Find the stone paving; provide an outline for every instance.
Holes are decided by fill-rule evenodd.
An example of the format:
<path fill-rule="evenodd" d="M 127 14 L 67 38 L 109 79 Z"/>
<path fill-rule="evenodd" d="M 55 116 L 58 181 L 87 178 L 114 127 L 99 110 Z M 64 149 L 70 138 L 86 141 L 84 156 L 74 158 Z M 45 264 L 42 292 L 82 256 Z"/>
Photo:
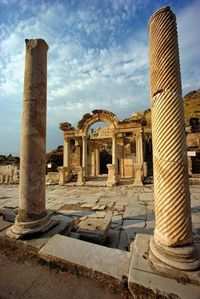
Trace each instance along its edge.
<path fill-rule="evenodd" d="M 61 186 L 55 185 L 46 187 L 46 204 L 48 210 L 61 213 L 75 220 L 77 224 L 86 219 L 103 219 L 111 221 L 106 241 L 104 245 L 108 247 L 128 250 L 130 244 L 135 238 L 136 234 L 140 233 L 147 234 L 153 234 L 155 222 L 154 211 L 154 206 L 153 185 L 147 185 L 143 187 L 134 187 L 131 185 L 122 185 L 114 188 L 100 187 L 89 187 Z M 17 214 L 18 200 L 18 185 L 0 185 L 0 210 L 9 209 Z M 191 202 L 194 240 L 200 243 L 200 187 L 191 186 L 190 190 L 191 194 Z"/>

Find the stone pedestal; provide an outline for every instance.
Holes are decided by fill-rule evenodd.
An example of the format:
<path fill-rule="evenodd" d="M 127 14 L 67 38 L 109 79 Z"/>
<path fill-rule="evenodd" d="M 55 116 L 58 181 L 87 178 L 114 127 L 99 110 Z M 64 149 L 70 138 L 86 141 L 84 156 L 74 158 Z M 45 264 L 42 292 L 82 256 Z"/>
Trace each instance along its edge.
<path fill-rule="evenodd" d="M 108 172 L 108 178 L 106 182 L 106 186 L 111 187 L 116 186 L 118 182 L 118 175 L 116 167 L 116 165 L 111 164 L 107 164 Z"/>
<path fill-rule="evenodd" d="M 26 44 L 26 59 L 25 64 L 24 87 L 23 109 L 21 137 L 20 162 L 20 175 L 19 198 L 19 211 L 15 223 L 11 229 L 11 234 L 18 238 L 23 237 L 26 235 L 41 231 L 47 228 L 50 224 L 50 219 L 46 212 L 45 203 L 45 195 L 46 153 L 46 100 L 47 78 L 47 54 L 48 46 L 44 40 L 40 39 L 33 39 L 29 40 L 25 40 Z"/>
<path fill-rule="evenodd" d="M 142 182 L 143 176 L 143 172 L 141 163 L 134 163 L 134 167 L 135 175 L 134 182 L 133 186 L 135 187 L 139 187 L 143 186 L 143 180 Z"/>
<path fill-rule="evenodd" d="M 77 186 L 81 186 L 85 185 L 85 168 L 84 168 L 80 166 L 78 169 L 77 173 L 78 175 L 76 184 Z"/>
<path fill-rule="evenodd" d="M 67 167 L 61 166 L 63 167 L 58 167 L 59 175 L 59 185 L 62 186 L 66 183 L 70 181 L 70 172 L 68 167 Z"/>
<path fill-rule="evenodd" d="M 149 243 L 152 238 L 152 236 L 140 234 L 137 234 L 134 242 L 130 244 L 131 258 L 128 277 L 128 286 L 130 291 L 134 298 L 140 299 L 153 298 L 158 298 L 162 299 L 171 298 L 179 298 L 186 299 L 190 298 L 197 299 L 199 298 L 200 279 L 200 271 L 191 271 L 185 272 L 173 268 L 164 264 L 157 259 L 153 256 L 151 256 L 151 252 L 149 252 Z"/>
<path fill-rule="evenodd" d="M 183 270 L 194 270 L 200 267 L 200 260 L 196 249 L 193 243 L 192 235 L 191 212 L 188 170 L 184 116 L 183 103 L 182 96 L 177 33 L 175 16 L 172 12 L 169 7 L 164 7 L 156 12 L 151 18 L 149 22 L 150 44 L 150 66 L 151 88 L 152 125 L 154 180 L 155 212 L 156 220 L 156 227 L 154 233 L 154 237 L 150 243 L 150 248 L 153 255 L 164 263 L 176 268 Z"/>

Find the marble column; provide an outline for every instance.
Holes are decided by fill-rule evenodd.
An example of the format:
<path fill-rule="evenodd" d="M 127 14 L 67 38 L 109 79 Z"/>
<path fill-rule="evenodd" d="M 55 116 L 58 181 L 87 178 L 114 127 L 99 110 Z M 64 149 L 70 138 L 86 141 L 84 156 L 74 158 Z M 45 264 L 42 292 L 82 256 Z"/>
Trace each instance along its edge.
<path fill-rule="evenodd" d="M 63 166 L 69 168 L 69 156 L 70 152 L 69 154 L 70 146 L 69 148 L 70 144 L 70 139 L 68 138 L 64 138 L 64 142 L 63 155 Z"/>
<path fill-rule="evenodd" d="M 181 270 L 194 270 L 200 267 L 200 261 L 192 237 L 191 211 L 187 157 L 185 129 L 184 124 L 184 115 L 182 95 L 178 45 L 176 22 L 175 16 L 169 7 L 164 7 L 154 13 L 149 22 L 150 46 L 151 110 L 152 108 L 152 127 L 154 170 L 154 187 L 156 223 L 154 233 L 154 237 L 150 243 L 150 248 L 153 255 L 158 259 L 168 265 Z"/>
<path fill-rule="evenodd" d="M 88 169 L 87 164 L 87 136 L 82 136 L 82 166 L 84 170 L 85 174 L 84 173 L 85 177 L 88 173 L 87 172 L 87 167 Z"/>
<path fill-rule="evenodd" d="M 134 169 L 135 175 L 134 182 L 133 186 L 135 187 L 139 187 L 143 186 L 143 166 L 144 162 L 143 149 L 143 139 L 142 130 L 140 130 L 140 131 L 136 133 L 136 163 L 134 163 Z"/>
<path fill-rule="evenodd" d="M 143 135 L 142 130 L 136 134 L 136 162 L 141 164 L 142 166 L 144 162 L 144 158 L 143 143 Z"/>
<path fill-rule="evenodd" d="M 117 163 L 117 138 L 116 134 L 113 134 L 112 139 L 112 164 L 116 166 L 116 170 L 118 166 Z"/>
<path fill-rule="evenodd" d="M 59 167 L 58 166 L 59 176 L 59 185 L 63 186 L 65 183 L 70 181 L 70 174 L 69 159 L 70 139 L 66 137 L 64 137 L 63 157 L 63 166 Z"/>
<path fill-rule="evenodd" d="M 95 153 L 96 167 L 96 175 L 97 177 L 100 173 L 100 152 L 98 147 L 96 148 L 95 149 Z"/>
<path fill-rule="evenodd" d="M 50 224 L 50 218 L 46 211 L 45 204 L 45 195 L 46 155 L 46 115 L 47 93 L 47 57 L 48 45 L 43 39 L 33 39 L 29 40 L 25 40 L 26 46 L 25 71 L 24 80 L 23 110 L 22 119 L 21 139 L 20 160 L 20 174 L 19 197 L 19 208 L 18 215 L 15 222 L 10 231 L 16 237 L 20 237 L 46 229 Z"/>

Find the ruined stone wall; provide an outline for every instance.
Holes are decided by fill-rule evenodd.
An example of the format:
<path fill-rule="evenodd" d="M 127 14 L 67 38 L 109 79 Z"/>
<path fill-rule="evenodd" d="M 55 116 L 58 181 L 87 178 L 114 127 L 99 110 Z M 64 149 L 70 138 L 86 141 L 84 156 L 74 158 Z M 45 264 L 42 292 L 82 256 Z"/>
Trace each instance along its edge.
<path fill-rule="evenodd" d="M 1 165 L 0 168 L 0 183 L 18 184 L 19 182 L 19 167 L 14 165 Z"/>
<path fill-rule="evenodd" d="M 57 172 L 48 172 L 48 174 L 46 176 L 46 184 L 49 185 L 54 184 L 58 184 L 59 180 L 59 173 Z"/>

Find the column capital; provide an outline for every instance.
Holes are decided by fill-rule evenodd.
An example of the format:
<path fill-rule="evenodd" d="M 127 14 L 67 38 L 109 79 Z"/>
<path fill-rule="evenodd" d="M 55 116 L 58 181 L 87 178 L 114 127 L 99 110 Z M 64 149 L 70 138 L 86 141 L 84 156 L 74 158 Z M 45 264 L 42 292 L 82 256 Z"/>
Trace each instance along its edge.
<path fill-rule="evenodd" d="M 47 52 L 49 48 L 48 45 L 44 39 L 25 39 L 26 49 L 28 50 L 38 47 L 43 47 L 41 48 L 46 49 Z"/>
<path fill-rule="evenodd" d="M 87 136 L 85 135 L 83 135 L 82 138 L 83 141 L 87 141 Z"/>
<path fill-rule="evenodd" d="M 64 136 L 64 141 L 69 142 L 71 138 L 72 137 L 66 136 Z"/>

